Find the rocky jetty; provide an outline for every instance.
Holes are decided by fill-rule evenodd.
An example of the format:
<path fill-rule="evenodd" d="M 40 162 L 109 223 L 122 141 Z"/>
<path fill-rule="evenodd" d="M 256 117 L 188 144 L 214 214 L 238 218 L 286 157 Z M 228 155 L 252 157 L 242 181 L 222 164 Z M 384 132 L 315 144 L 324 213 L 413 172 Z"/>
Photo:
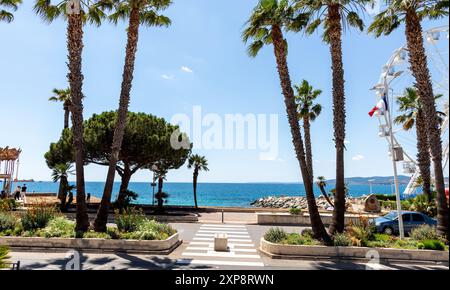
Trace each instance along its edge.
<path fill-rule="evenodd" d="M 251 203 L 252 207 L 271 208 L 293 208 L 306 209 L 308 208 L 307 203 L 306 197 L 286 196 L 274 197 L 273 195 L 268 197 L 260 198 Z M 319 209 L 324 210 L 332 210 L 332 207 L 322 195 L 316 198 L 316 202 Z M 348 202 L 347 206 L 356 201 L 352 199 L 346 201 Z"/>

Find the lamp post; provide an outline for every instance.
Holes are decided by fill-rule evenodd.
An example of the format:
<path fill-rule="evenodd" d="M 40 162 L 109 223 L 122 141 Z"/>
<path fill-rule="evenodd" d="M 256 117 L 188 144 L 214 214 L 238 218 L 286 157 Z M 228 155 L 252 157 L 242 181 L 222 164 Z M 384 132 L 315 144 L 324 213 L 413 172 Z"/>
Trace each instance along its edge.
<path fill-rule="evenodd" d="M 387 136 L 385 136 L 390 144 L 390 148 L 394 174 L 394 179 L 398 220 L 400 239 L 404 239 L 404 230 L 400 197 L 398 176 L 397 169 L 397 153 L 395 149 L 395 142 L 392 123 L 393 124 L 392 116 L 391 114 L 392 106 L 388 105 L 388 100 L 390 87 L 390 83 L 398 77 L 402 75 L 403 71 L 393 72 L 395 71 L 390 71 L 392 63 L 390 63 L 386 68 L 385 73 L 391 77 L 389 81 L 384 77 L 383 83 L 377 85 L 372 89 L 381 93 L 385 98 L 386 106 L 384 114 L 384 118 L 388 128 Z"/>

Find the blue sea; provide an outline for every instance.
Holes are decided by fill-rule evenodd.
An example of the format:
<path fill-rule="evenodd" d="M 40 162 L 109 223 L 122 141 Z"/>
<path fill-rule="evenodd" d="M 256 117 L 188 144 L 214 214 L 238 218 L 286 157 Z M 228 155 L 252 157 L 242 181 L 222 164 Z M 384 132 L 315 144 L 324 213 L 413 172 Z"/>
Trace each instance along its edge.
<path fill-rule="evenodd" d="M 268 196 L 305 196 L 304 186 L 299 183 L 198 183 L 198 202 L 200 206 L 248 207 L 251 207 L 250 203 L 257 199 Z M 169 183 L 164 183 L 163 191 L 169 193 L 168 205 L 183 205 L 190 206 L 194 205 L 192 183 Z M 142 204 L 152 204 L 153 191 L 150 183 L 131 182 L 128 189 L 137 192 L 139 196 L 137 203 Z M 59 184 L 51 182 L 35 182 L 31 183 L 27 183 L 27 192 L 57 192 Z M 101 198 L 104 182 L 86 182 L 86 192 L 93 196 Z M 370 193 L 369 185 L 349 185 L 349 196 L 356 197 L 365 195 Z M 372 185 L 373 193 L 390 194 L 393 192 L 391 185 Z M 113 198 L 114 200 L 120 185 L 118 181 L 114 186 L 114 194 Z M 320 195 L 320 189 L 315 186 L 315 195 Z M 326 189 L 331 190 L 335 186 L 329 183 Z M 400 192 L 404 192 L 405 184 L 400 187 Z"/>

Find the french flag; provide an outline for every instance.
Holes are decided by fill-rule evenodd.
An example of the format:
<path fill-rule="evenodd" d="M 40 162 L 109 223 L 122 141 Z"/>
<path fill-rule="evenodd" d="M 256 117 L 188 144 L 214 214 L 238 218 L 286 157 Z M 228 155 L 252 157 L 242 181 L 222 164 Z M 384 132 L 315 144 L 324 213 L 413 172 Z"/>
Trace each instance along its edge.
<path fill-rule="evenodd" d="M 372 117 L 378 111 L 382 114 L 386 111 L 388 111 L 388 105 L 386 97 L 386 95 L 383 95 L 383 96 L 381 99 L 373 109 L 369 112 L 369 116 Z"/>

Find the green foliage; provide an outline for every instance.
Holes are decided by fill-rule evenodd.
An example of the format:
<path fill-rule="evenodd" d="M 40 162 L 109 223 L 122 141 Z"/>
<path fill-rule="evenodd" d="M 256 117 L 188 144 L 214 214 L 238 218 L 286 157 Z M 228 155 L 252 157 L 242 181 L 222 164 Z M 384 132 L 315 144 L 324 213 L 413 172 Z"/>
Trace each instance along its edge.
<path fill-rule="evenodd" d="M 353 241 L 353 245 L 358 246 L 367 246 L 369 241 L 372 240 L 376 231 L 374 225 L 370 224 L 368 219 L 366 218 L 361 217 L 358 223 L 350 225 L 347 230 L 347 232 L 349 236 L 352 240 Z"/>
<path fill-rule="evenodd" d="M 138 226 L 138 230 L 129 233 L 129 238 L 137 240 L 165 240 L 177 232 L 170 226 L 166 224 L 159 223 L 153 220 L 144 219 Z"/>
<path fill-rule="evenodd" d="M 119 198 L 114 202 L 113 207 L 119 209 L 129 208 L 132 202 L 137 200 L 138 196 L 139 195 L 135 192 L 129 190 L 123 191 L 125 192 L 119 193 L 122 195 L 122 199 L 119 199 Z"/>
<path fill-rule="evenodd" d="M 10 258 L 9 255 L 9 248 L 5 246 L 0 246 L 0 269 L 7 268 L 8 259 Z"/>
<path fill-rule="evenodd" d="M 299 208 L 290 208 L 289 211 L 290 214 L 295 215 L 300 215 L 301 213 L 301 209 Z"/>
<path fill-rule="evenodd" d="M 84 233 L 83 232 L 82 238 L 87 239 L 111 239 L 111 236 L 107 233 L 97 232 L 93 231 L 89 231 Z"/>
<path fill-rule="evenodd" d="M 437 207 L 436 202 L 435 200 L 431 201 L 428 201 L 428 197 L 426 195 L 423 194 L 416 196 L 412 201 L 409 209 L 412 211 L 417 211 L 432 217 L 437 216 Z"/>
<path fill-rule="evenodd" d="M 45 228 L 39 231 L 39 235 L 48 238 L 58 237 L 65 238 L 73 238 L 75 235 L 75 224 L 64 217 L 57 217 L 50 220 Z"/>
<path fill-rule="evenodd" d="M 279 243 L 285 239 L 286 239 L 288 235 L 287 234 L 283 229 L 276 227 L 278 228 L 271 228 L 265 233 L 264 238 L 267 241 L 273 243 Z"/>
<path fill-rule="evenodd" d="M 428 225 L 423 225 L 421 226 L 416 228 L 411 231 L 410 236 L 413 239 L 418 241 L 429 240 L 435 240 L 439 239 L 439 236 L 437 235 L 436 228 Z"/>
<path fill-rule="evenodd" d="M 14 230 L 18 222 L 16 216 L 13 215 L 9 213 L 4 212 L 0 212 L 0 232 L 3 232 L 9 230 Z"/>
<path fill-rule="evenodd" d="M 115 216 L 115 221 L 120 232 L 132 232 L 137 230 L 139 226 L 145 219 L 145 217 L 142 211 L 138 211 L 134 209 L 126 209 L 121 215 L 117 210 Z"/>
<path fill-rule="evenodd" d="M 305 236 L 297 233 L 289 233 L 286 238 L 281 241 L 280 243 L 284 244 L 293 245 L 320 245 L 320 242 L 314 239 L 308 235 Z"/>
<path fill-rule="evenodd" d="M 352 241 L 350 237 L 345 233 L 338 233 L 333 236 L 333 240 L 334 246 L 338 246 L 345 247 L 352 246 Z"/>
<path fill-rule="evenodd" d="M 15 12 L 18 8 L 18 7 L 22 2 L 22 0 L 0 0 L 0 22 L 5 22 L 9 23 L 13 21 L 14 20 L 14 16 L 13 12 Z"/>
<path fill-rule="evenodd" d="M 143 113 L 137 113 L 129 112 L 128 115 L 118 163 L 117 170 L 120 175 L 124 175 L 125 169 L 129 170 L 130 174 L 134 174 L 138 170 L 144 168 L 150 168 L 152 164 L 165 160 L 163 166 L 167 170 L 180 168 L 186 161 L 191 151 L 192 146 L 187 135 L 179 131 L 179 127 L 170 124 L 163 119 Z M 116 123 L 117 112 L 113 111 L 99 114 L 95 114 L 89 119 L 84 122 L 84 138 L 85 160 L 86 164 L 93 163 L 98 165 L 109 166 L 110 154 L 105 154 L 105 152 L 110 152 Z M 58 164 L 70 162 L 74 161 L 73 135 L 71 129 L 65 129 L 62 134 L 59 141 L 50 145 L 50 150 L 44 155 L 48 166 L 53 169 Z M 182 144 L 188 146 L 175 149 L 172 147 L 171 140 L 177 134 L 183 140 Z"/>
<path fill-rule="evenodd" d="M 322 91 L 318 89 L 314 89 L 307 80 L 303 80 L 301 86 L 295 85 L 294 88 L 296 91 L 295 100 L 296 102 L 299 119 L 307 119 L 313 122 L 321 113 L 323 107 L 319 104 L 315 104 L 314 101 L 321 95 Z"/>
<path fill-rule="evenodd" d="M 308 229 L 303 229 L 301 233 L 301 235 L 306 236 L 308 236 L 312 238 L 314 237 L 314 233 L 312 229 L 306 228 Z"/>
<path fill-rule="evenodd" d="M 43 205 L 37 205 L 28 209 L 25 214 L 21 218 L 21 223 L 25 231 L 32 231 L 46 227 L 49 221 L 57 215 L 56 208 Z"/>
<path fill-rule="evenodd" d="M 0 199 L 0 212 L 14 211 L 15 210 L 18 208 L 18 205 L 15 199 L 9 198 L 5 199 Z"/>
<path fill-rule="evenodd" d="M 443 251 L 445 250 L 445 244 L 439 240 L 435 240 L 431 239 L 429 240 L 424 240 L 418 243 L 417 245 L 418 249 L 432 250 Z"/>

